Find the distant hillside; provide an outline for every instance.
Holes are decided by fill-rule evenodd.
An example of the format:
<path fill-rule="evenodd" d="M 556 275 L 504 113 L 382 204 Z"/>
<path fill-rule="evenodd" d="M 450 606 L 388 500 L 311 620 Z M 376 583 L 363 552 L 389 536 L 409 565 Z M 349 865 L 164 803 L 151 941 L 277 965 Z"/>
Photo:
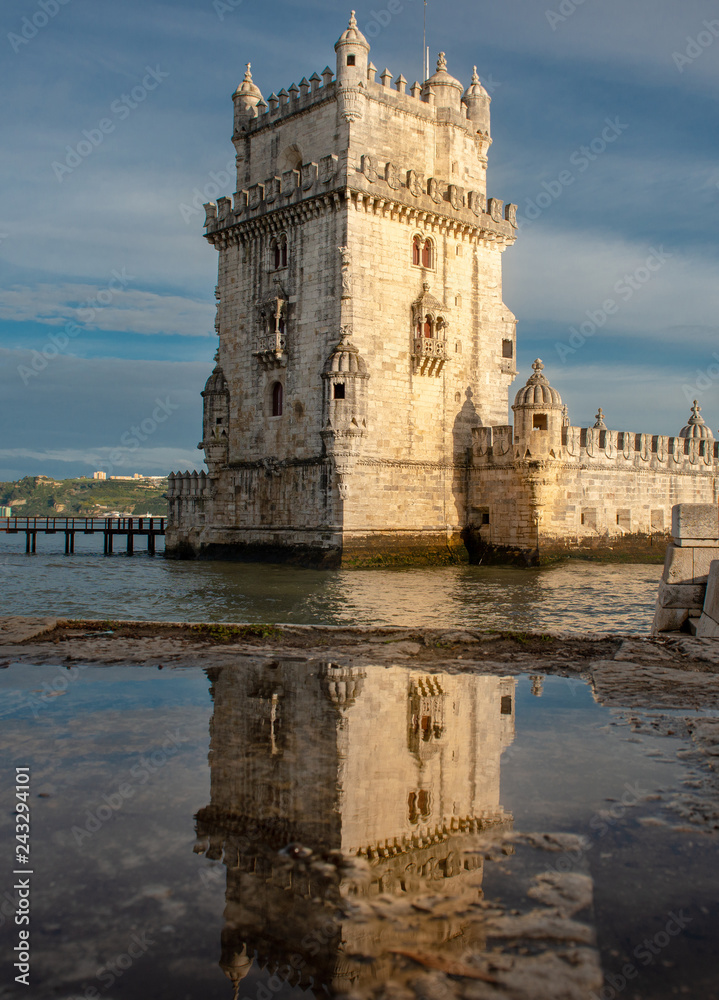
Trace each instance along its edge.
<path fill-rule="evenodd" d="M 167 516 L 167 502 L 164 496 L 167 489 L 167 480 L 161 480 L 158 485 L 142 480 L 127 481 L 80 479 L 54 480 L 43 476 L 27 477 L 12 483 L 0 483 L 0 505 L 12 506 L 14 516 L 63 516 L 104 517 L 115 513 L 141 515 Z"/>

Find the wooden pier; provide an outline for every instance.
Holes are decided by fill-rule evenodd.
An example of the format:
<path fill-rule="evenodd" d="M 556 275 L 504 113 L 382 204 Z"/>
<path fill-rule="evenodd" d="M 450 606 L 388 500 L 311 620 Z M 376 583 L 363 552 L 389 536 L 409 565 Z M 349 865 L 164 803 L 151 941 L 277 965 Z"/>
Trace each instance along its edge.
<path fill-rule="evenodd" d="M 36 554 L 37 534 L 50 534 L 65 533 L 65 555 L 75 554 L 75 534 L 91 534 L 102 533 L 104 537 L 104 555 L 113 555 L 115 536 L 126 536 L 126 555 L 133 555 L 136 536 L 147 537 L 147 554 L 155 555 L 157 535 L 165 535 L 166 517 L 111 517 L 107 518 L 57 517 L 16 517 L 0 518 L 0 531 L 9 534 L 26 533 L 26 554 Z"/>

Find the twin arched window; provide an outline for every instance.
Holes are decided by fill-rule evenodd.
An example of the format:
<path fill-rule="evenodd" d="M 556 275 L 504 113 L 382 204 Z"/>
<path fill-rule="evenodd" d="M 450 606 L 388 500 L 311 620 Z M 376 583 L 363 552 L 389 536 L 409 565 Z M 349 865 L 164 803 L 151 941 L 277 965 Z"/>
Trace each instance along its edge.
<path fill-rule="evenodd" d="M 434 268 L 434 262 L 435 258 L 433 241 L 429 238 L 425 238 L 417 234 L 413 239 L 412 248 L 412 261 L 413 265 L 429 269 Z"/>
<path fill-rule="evenodd" d="M 274 237 L 271 241 L 270 246 L 270 253 L 271 263 L 274 269 L 277 270 L 288 266 L 288 248 L 287 235 L 283 234 L 278 237 Z"/>
<path fill-rule="evenodd" d="M 443 339 L 445 335 L 445 323 L 441 316 L 437 317 L 427 314 L 424 318 L 419 320 L 416 327 L 416 337 Z"/>

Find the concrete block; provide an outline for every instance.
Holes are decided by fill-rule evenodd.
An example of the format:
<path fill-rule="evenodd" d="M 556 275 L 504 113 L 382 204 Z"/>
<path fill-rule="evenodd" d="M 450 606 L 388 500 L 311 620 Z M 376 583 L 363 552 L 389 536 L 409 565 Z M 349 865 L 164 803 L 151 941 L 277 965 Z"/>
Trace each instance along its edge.
<path fill-rule="evenodd" d="M 671 609 L 662 607 L 657 603 L 651 631 L 653 635 L 666 632 L 679 632 L 689 617 L 689 613 L 687 609 Z"/>
<path fill-rule="evenodd" d="M 719 623 L 704 613 L 698 621 L 695 633 L 697 637 L 710 638 L 719 638 Z"/>
<path fill-rule="evenodd" d="M 719 560 L 715 560 L 711 562 L 706 589 L 705 600 L 703 606 L 703 613 L 715 621 L 719 623 Z"/>
<path fill-rule="evenodd" d="M 658 601 L 659 607 L 677 609 L 703 609 L 706 589 L 704 585 L 684 584 L 669 584 L 662 580 L 659 586 Z"/>
<path fill-rule="evenodd" d="M 694 584 L 694 554 L 692 548 L 683 548 L 670 543 L 667 547 L 662 580 L 669 584 Z"/>
<path fill-rule="evenodd" d="M 672 535 L 675 540 L 680 539 L 684 540 L 693 539 L 716 540 L 719 545 L 719 506 L 715 504 L 677 504 L 672 507 Z"/>
<path fill-rule="evenodd" d="M 710 565 L 713 560 L 719 560 L 719 547 L 696 547 L 693 549 L 694 577 L 693 582 L 696 584 L 707 583 Z"/>

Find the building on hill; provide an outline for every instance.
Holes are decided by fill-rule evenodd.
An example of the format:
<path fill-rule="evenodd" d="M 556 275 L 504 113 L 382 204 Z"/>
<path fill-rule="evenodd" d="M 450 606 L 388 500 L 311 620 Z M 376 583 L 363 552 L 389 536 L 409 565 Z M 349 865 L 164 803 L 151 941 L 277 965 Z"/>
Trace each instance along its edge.
<path fill-rule="evenodd" d="M 513 431 L 507 425 L 509 388 L 516 375 L 515 317 L 502 301 L 502 253 L 516 238 L 516 206 L 487 195 L 486 175 L 490 136 L 490 98 L 475 72 L 467 88 L 451 75 L 442 53 L 434 76 L 412 84 L 370 63 L 370 47 L 353 17 L 335 46 L 336 65 L 264 98 L 249 70 L 233 96 L 237 191 L 206 206 L 206 238 L 219 251 L 216 366 L 205 387 L 202 442 L 208 472 L 169 476 L 167 555 L 239 556 L 290 559 L 326 566 L 396 559 L 443 558 L 467 546 L 475 558 L 487 558 L 491 550 L 532 561 L 542 549 L 544 527 L 568 543 L 617 541 L 663 528 L 672 504 L 712 491 L 713 464 L 690 459 L 698 445 L 685 438 L 687 462 L 657 451 L 659 438 L 606 431 L 568 428 L 558 395 L 537 370 L 532 392 L 543 397 L 538 410 L 523 389 Z M 584 466 L 599 477 L 624 476 L 616 514 L 604 511 L 601 494 L 586 479 Z M 544 481 L 566 473 L 573 482 L 554 491 Z"/>

